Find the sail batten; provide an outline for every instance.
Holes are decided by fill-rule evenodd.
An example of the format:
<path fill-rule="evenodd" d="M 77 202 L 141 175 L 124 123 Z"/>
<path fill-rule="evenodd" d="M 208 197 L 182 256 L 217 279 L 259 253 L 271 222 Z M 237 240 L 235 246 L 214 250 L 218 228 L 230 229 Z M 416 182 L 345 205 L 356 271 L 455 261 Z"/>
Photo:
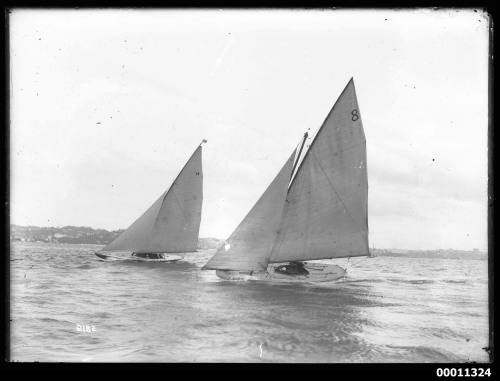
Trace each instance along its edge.
<path fill-rule="evenodd" d="M 171 185 L 153 204 L 148 210 L 137 219 L 134 223 L 112 242 L 103 249 L 103 251 L 132 251 L 138 253 L 176 253 L 196 251 L 198 240 L 203 194 L 202 185 L 203 181 L 202 164 L 202 149 L 201 144 L 188 160 Z"/>

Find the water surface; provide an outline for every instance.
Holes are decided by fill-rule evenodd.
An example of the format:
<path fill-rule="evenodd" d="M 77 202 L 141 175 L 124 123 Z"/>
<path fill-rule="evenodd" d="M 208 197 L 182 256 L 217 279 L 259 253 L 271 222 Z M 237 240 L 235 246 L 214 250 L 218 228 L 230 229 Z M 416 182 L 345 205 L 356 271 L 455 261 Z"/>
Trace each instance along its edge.
<path fill-rule="evenodd" d="M 205 251 L 187 255 L 184 261 L 175 263 L 100 262 L 92 253 L 101 246 L 33 243 L 14 243 L 11 254 L 11 359 L 16 361 L 201 362 L 487 362 L 489 357 L 482 348 L 488 346 L 487 260 L 428 259 L 379 257 L 369 259 L 353 257 L 348 266 L 348 277 L 341 282 L 312 284 L 250 282 L 231 282 L 218 279 L 213 271 L 200 271 L 214 251 Z M 345 259 L 333 263 L 346 265 Z"/>

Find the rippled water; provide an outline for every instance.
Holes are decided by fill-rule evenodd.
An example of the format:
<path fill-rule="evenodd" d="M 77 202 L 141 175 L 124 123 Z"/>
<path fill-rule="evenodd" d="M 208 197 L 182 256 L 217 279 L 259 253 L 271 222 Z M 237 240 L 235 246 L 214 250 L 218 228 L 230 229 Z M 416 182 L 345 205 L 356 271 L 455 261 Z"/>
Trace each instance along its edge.
<path fill-rule="evenodd" d="M 206 362 L 437 362 L 489 361 L 483 348 L 488 345 L 487 261 L 377 257 L 372 259 L 358 258 L 351 260 L 347 279 L 340 282 L 316 284 L 276 284 L 253 281 L 233 282 L 219 280 L 212 271 L 200 271 L 201 267 L 214 252 L 208 251 L 188 255 L 182 263 L 135 263 L 98 261 L 92 253 L 100 246 L 17 243 L 11 247 L 11 359 L 15 361 Z M 96 331 L 78 332 L 78 325 L 93 327 Z"/>

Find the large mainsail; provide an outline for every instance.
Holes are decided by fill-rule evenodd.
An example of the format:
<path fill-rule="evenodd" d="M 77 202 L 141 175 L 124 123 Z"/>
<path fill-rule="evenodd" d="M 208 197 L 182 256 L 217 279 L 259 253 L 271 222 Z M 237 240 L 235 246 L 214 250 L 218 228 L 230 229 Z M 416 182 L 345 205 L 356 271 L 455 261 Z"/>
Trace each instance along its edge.
<path fill-rule="evenodd" d="M 328 115 L 303 159 L 289 189 L 283 213 L 280 230 L 269 258 L 269 262 L 282 262 L 369 255 L 367 211 L 367 196 L 368 192 L 366 158 L 366 143 L 353 81 L 351 79 Z"/>
<path fill-rule="evenodd" d="M 138 253 L 162 253 L 191 252 L 196 251 L 198 240 L 203 195 L 202 146 L 200 145 L 191 156 L 169 189 L 162 194 L 144 214 L 140 217 L 126 230 L 106 247 L 102 251 L 132 251 Z"/>
<path fill-rule="evenodd" d="M 261 271 L 267 268 L 269 255 L 277 235 L 292 170 L 295 151 L 254 206 L 227 240 L 227 245 L 220 247 L 216 253 L 202 269 L 250 271 Z"/>

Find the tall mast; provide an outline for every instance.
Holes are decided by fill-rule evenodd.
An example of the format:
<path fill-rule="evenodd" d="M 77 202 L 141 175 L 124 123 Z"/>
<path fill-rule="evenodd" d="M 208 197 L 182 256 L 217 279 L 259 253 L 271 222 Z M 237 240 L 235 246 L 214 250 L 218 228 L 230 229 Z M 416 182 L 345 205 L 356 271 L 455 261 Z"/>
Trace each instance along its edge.
<path fill-rule="evenodd" d="M 297 156 L 297 160 L 295 162 L 291 172 L 291 177 L 293 177 L 294 172 L 297 165 L 300 159 L 300 156 L 304 146 L 307 138 L 308 136 L 308 132 L 305 132 L 303 138 L 302 143 Z"/>
<path fill-rule="evenodd" d="M 304 156 L 298 165 L 290 184 L 279 230 L 269 261 L 273 263 L 370 255 L 368 243 L 368 223 L 367 202 L 368 188 L 366 162 L 366 142 L 352 78 L 335 103 L 310 145 L 305 147 Z"/>
<path fill-rule="evenodd" d="M 103 251 L 132 251 L 142 253 L 195 252 L 198 239 L 203 197 L 202 150 L 202 144 L 206 142 L 205 138 L 192 154 L 170 186 L 141 216 L 120 235 L 103 249 Z"/>

